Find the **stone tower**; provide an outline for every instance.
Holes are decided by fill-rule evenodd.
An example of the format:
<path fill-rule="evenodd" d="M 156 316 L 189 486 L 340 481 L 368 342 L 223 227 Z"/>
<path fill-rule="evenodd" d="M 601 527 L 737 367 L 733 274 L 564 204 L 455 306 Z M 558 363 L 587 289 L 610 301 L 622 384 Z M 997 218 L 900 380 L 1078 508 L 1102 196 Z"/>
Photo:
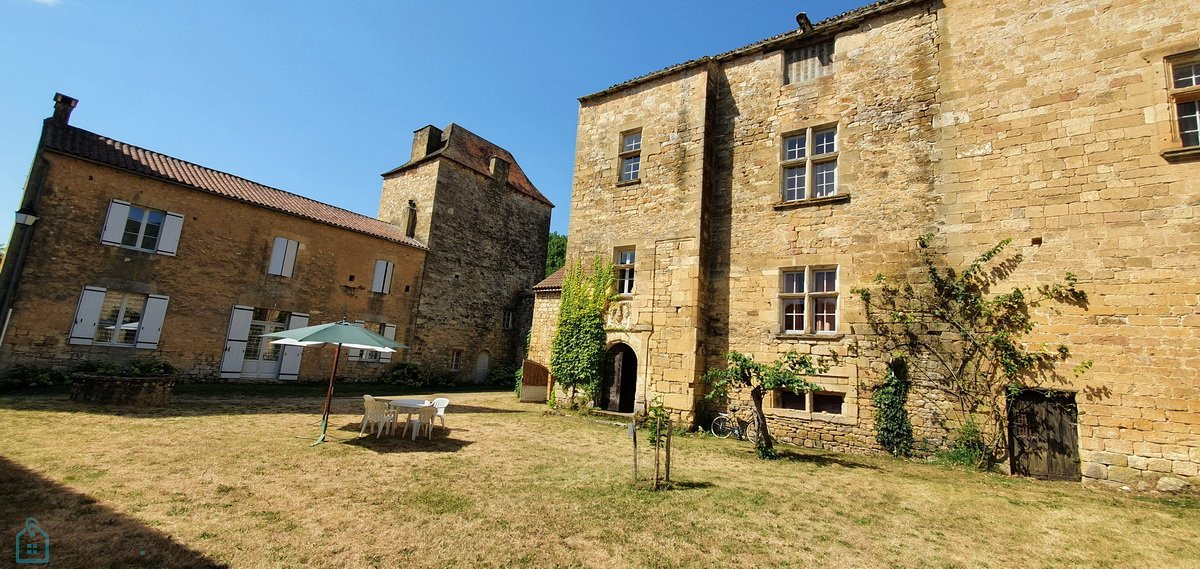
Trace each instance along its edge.
<path fill-rule="evenodd" d="M 443 130 L 430 125 L 415 131 L 410 161 L 384 174 L 379 218 L 400 227 L 429 248 L 419 286 L 413 332 L 404 340 L 410 347 L 408 359 L 435 372 L 451 374 L 456 381 L 482 381 L 489 367 L 519 365 L 520 351 L 532 320 L 532 287 L 543 275 L 552 203 L 536 189 L 509 152 L 458 125 L 451 124 Z"/>

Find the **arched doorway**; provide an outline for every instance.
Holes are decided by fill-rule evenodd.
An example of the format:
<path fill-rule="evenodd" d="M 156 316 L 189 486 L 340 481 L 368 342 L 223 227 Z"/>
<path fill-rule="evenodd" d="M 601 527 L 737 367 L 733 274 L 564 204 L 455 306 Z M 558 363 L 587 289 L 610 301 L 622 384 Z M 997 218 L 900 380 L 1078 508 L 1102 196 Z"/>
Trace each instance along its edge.
<path fill-rule="evenodd" d="M 633 413 L 637 381 L 637 357 L 632 348 L 623 343 L 617 343 L 610 348 L 607 353 L 604 382 L 600 391 L 599 407 L 612 412 Z"/>
<path fill-rule="evenodd" d="M 486 382 L 489 366 L 490 353 L 485 350 L 478 354 L 474 372 L 474 381 L 478 383 Z"/>

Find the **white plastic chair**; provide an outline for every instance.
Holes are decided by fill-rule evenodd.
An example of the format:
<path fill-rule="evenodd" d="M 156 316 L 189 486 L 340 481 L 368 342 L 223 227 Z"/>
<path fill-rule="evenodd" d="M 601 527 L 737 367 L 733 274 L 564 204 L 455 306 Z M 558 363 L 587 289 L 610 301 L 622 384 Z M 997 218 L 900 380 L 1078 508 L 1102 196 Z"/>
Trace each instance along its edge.
<path fill-rule="evenodd" d="M 413 430 L 412 439 L 415 440 L 420 434 L 423 427 L 426 430 L 427 438 L 431 439 L 432 435 L 433 418 L 436 413 L 436 409 L 431 406 L 420 408 L 413 419 L 411 413 L 403 431 L 402 436 L 407 433 L 410 426 Z"/>
<path fill-rule="evenodd" d="M 445 411 L 451 401 L 447 398 L 437 398 L 432 401 L 432 406 L 436 409 L 436 413 L 435 417 L 440 421 L 442 427 L 445 428 Z"/>
<path fill-rule="evenodd" d="M 386 430 L 394 433 L 397 417 L 395 412 L 386 402 L 375 400 L 371 395 L 364 395 L 364 415 L 360 430 L 360 437 L 370 426 L 377 437 Z"/>

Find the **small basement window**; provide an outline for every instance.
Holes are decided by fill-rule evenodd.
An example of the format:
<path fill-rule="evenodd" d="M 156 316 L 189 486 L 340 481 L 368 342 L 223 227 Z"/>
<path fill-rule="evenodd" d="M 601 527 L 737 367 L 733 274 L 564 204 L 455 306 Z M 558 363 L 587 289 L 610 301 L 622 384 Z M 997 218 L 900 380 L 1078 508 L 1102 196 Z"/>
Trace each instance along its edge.
<path fill-rule="evenodd" d="M 815 392 L 811 394 L 813 412 L 827 413 L 832 414 L 842 414 L 845 397 L 845 393 L 819 392 Z"/>
<path fill-rule="evenodd" d="M 807 410 L 807 393 L 796 393 L 786 389 L 776 389 L 774 392 L 774 407 L 780 409 Z"/>

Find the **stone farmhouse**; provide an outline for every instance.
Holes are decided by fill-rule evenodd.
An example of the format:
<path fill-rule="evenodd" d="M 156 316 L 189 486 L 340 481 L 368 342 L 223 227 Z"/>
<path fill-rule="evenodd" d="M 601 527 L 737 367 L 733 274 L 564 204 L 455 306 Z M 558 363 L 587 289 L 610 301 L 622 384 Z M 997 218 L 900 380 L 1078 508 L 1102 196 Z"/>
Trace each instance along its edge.
<path fill-rule="evenodd" d="M 263 333 L 345 319 L 407 344 L 409 349 L 393 355 L 349 350 L 338 370 L 351 378 L 372 378 L 392 362 L 411 361 L 461 382 L 480 381 L 496 365 L 517 365 L 532 316 L 531 285 L 543 275 L 551 204 L 530 181 L 510 153 L 453 123 L 443 131 L 430 125 L 416 131 L 410 160 L 384 174 L 379 218 L 369 217 L 96 134 L 68 124 L 76 100 L 60 94 L 43 128 L 0 279 L 3 321 L 0 367 L 22 364 L 69 368 L 84 360 L 122 361 L 149 356 L 169 362 L 191 377 L 209 379 L 304 380 L 328 376 L 331 354 L 268 344 Z"/>
<path fill-rule="evenodd" d="M 1200 3 L 1186 1 L 1058 0 L 1036 3 L 1007 0 L 886 0 L 813 24 L 801 15 L 796 29 L 719 55 L 703 57 L 632 79 L 580 99 L 567 260 L 608 257 L 617 265 L 620 298 L 608 315 L 610 358 L 599 404 L 612 411 L 631 412 L 657 397 L 682 421 L 698 421 L 705 401 L 701 374 L 733 349 L 769 362 L 787 352 L 840 355 L 839 364 L 817 380 L 827 391 L 797 396 L 777 392 L 766 405 L 773 434 L 801 445 L 855 452 L 876 452 L 871 391 L 885 372 L 888 356 L 855 347 L 871 345 L 861 302 L 849 293 L 879 275 L 902 276 L 915 265 L 915 237 L 932 231 L 952 262 L 962 264 L 1006 237 L 1023 259 L 1005 285 L 1036 285 L 1075 272 L 1090 304 L 1039 313 L 1035 342 L 1070 344 L 1077 360 L 1094 360 L 1094 368 L 1056 393 L 1029 393 L 1031 405 L 1055 405 L 1063 428 L 1053 433 L 1023 433 L 1053 456 L 1026 467 L 1032 475 L 1153 488 L 1162 476 L 1195 480 L 1200 473 L 1200 200 L 1200 26 Z M 530 359 L 548 366 L 561 273 L 538 284 Z M 946 441 L 938 392 L 916 385 L 908 403 L 918 441 Z"/>

